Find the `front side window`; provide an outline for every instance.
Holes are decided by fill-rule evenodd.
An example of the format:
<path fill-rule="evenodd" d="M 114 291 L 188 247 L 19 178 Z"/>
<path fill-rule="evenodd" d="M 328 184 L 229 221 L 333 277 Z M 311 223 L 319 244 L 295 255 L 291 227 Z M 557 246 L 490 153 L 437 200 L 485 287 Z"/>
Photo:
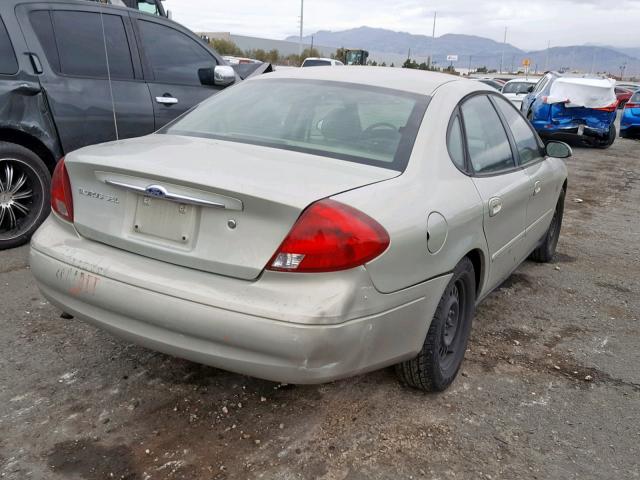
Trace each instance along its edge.
<path fill-rule="evenodd" d="M 166 128 L 162 133 L 204 137 L 298 151 L 363 163 L 402 171 L 406 165 L 428 102 L 428 97 L 390 89 L 337 82 L 285 79 L 279 80 L 266 78 L 241 83 L 225 90 L 204 102 L 191 112 Z"/>
<path fill-rule="evenodd" d="M 539 144 L 533 132 L 528 123 L 515 109 L 509 102 L 500 97 L 494 97 L 494 98 L 499 109 L 504 116 L 509 127 L 513 135 L 519 155 L 520 164 L 523 165 L 534 162 L 543 158 Z"/>
<path fill-rule="evenodd" d="M 41 17 L 31 15 L 31 20 L 49 61 L 53 68 L 66 75 L 106 78 L 110 76 L 117 79 L 134 79 L 132 59 L 122 18 L 116 15 L 88 12 L 59 10 L 52 13 L 57 53 L 50 42 L 48 29 L 44 12 L 33 12 Z M 105 55 L 105 47 L 109 56 Z"/>
<path fill-rule="evenodd" d="M 0 18 L 0 74 L 5 74 L 10 75 L 15 74 L 18 70 L 18 65 L 14 50 L 4 23 Z"/>
<path fill-rule="evenodd" d="M 514 159 L 508 138 L 498 115 L 488 97 L 484 95 L 476 95 L 462 104 L 461 109 L 463 117 L 470 160 L 475 173 L 484 174 L 499 172 L 515 167 Z"/>
<path fill-rule="evenodd" d="M 201 85 L 199 73 L 199 69 L 211 69 L 217 64 L 215 57 L 207 52 L 203 45 L 178 30 L 153 22 L 140 20 L 139 24 L 142 36 L 142 43 L 156 82 L 181 84 L 186 85 Z"/>

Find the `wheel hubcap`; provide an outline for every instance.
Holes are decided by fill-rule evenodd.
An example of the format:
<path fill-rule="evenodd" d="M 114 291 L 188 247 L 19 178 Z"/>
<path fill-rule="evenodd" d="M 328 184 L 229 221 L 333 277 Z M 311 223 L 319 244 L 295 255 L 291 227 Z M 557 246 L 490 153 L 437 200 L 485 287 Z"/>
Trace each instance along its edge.
<path fill-rule="evenodd" d="M 17 229 L 22 220 L 30 214 L 34 195 L 31 181 L 25 171 L 21 169 L 18 163 L 15 163 L 10 160 L 0 160 L 0 233 L 5 233 Z"/>

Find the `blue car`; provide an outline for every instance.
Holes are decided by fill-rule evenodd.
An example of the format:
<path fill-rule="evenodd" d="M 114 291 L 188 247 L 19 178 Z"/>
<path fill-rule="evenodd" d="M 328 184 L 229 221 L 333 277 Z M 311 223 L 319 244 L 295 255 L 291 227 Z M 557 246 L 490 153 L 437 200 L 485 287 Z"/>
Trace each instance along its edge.
<path fill-rule="evenodd" d="M 640 138 L 640 90 L 638 90 L 630 99 L 626 104 L 623 113 L 621 121 L 620 134 L 621 137 L 630 138 Z"/>
<path fill-rule="evenodd" d="M 613 144 L 616 136 L 615 124 L 617 105 L 613 81 L 601 78 L 583 78 L 567 77 L 555 72 L 548 72 L 540 80 L 529 94 L 522 100 L 521 110 L 542 138 L 546 140 L 556 139 L 584 145 L 606 148 Z"/>

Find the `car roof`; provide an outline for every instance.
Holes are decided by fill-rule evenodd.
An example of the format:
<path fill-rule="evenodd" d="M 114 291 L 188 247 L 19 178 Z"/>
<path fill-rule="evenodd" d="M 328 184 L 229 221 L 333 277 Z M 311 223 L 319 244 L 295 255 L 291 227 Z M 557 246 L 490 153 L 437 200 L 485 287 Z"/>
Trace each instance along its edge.
<path fill-rule="evenodd" d="M 262 76 L 255 77 L 250 81 L 259 81 L 263 79 L 279 78 L 330 81 L 352 83 L 399 90 L 425 95 L 431 95 L 435 89 L 446 83 L 465 80 L 452 75 L 441 73 L 410 69 L 387 67 L 359 66 L 348 66 L 347 68 L 337 69 L 330 67 L 316 67 L 312 69 L 295 68 L 276 71 Z"/>

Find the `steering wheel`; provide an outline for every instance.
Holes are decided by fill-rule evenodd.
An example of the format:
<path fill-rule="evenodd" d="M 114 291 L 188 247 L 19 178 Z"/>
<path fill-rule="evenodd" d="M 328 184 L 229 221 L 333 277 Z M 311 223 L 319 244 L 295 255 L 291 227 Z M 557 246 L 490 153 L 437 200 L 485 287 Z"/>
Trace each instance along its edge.
<path fill-rule="evenodd" d="M 378 129 L 382 129 L 382 128 L 394 131 L 396 133 L 398 133 L 398 128 L 394 125 L 387 122 L 379 122 L 373 124 L 369 126 L 363 131 L 363 135 L 366 134 L 370 134 L 374 130 Z"/>

